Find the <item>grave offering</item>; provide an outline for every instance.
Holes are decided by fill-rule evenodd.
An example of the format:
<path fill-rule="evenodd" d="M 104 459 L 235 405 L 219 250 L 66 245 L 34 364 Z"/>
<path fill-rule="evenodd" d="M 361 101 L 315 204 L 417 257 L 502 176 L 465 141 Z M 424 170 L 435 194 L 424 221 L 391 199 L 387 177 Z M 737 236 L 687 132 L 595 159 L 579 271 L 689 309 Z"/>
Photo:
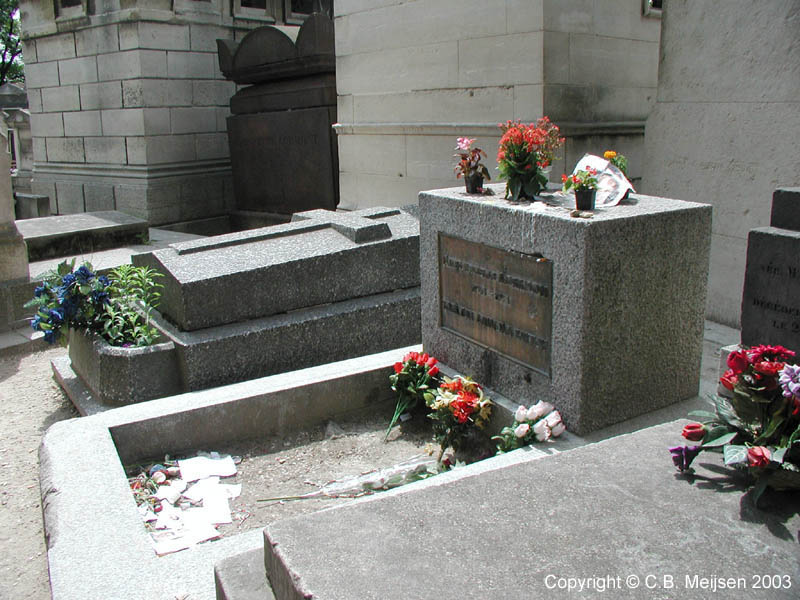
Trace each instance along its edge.
<path fill-rule="evenodd" d="M 331 127 L 336 121 L 336 96 L 333 22 L 323 13 L 314 13 L 302 24 L 295 43 L 280 29 L 268 26 L 252 30 L 239 42 L 218 39 L 219 66 L 225 76 L 243 87 L 232 98 L 230 104 L 232 114 L 227 121 L 236 206 L 239 210 L 290 213 L 316 208 L 334 209 L 338 203 L 338 154 L 336 140 Z"/>
<path fill-rule="evenodd" d="M 136 266 L 147 266 L 164 274 L 159 308 L 152 318 L 165 337 L 165 344 L 136 353 L 98 352 L 90 345 L 72 355 L 73 368 L 102 403 L 123 404 L 187 391 L 204 389 L 389 349 L 420 341 L 418 246 L 418 220 L 400 209 L 373 208 L 346 214 L 320 210 L 294 215 L 291 223 L 177 244 L 133 257 Z M 129 359 L 127 370 L 138 376 L 127 385 L 91 377 L 99 360 L 110 364 L 118 359 Z M 148 398 L 142 398 L 138 388 L 146 386 Z M 113 373 L 123 372 L 118 364 Z"/>
<path fill-rule="evenodd" d="M 741 311 L 741 340 L 744 345 L 769 344 L 778 344 L 791 348 L 800 348 L 800 188 L 781 188 L 774 191 L 770 226 L 751 230 L 748 237 L 747 259 Z"/>
<path fill-rule="evenodd" d="M 596 209 L 591 219 L 574 219 L 567 208 L 539 203 L 519 205 L 498 198 L 476 199 L 455 188 L 420 193 L 423 347 L 457 372 L 473 374 L 474 378 L 524 406 L 543 399 L 559 409 L 569 430 L 583 434 L 696 395 L 698 390 L 710 238 L 711 206 L 640 195 L 617 207 Z"/>

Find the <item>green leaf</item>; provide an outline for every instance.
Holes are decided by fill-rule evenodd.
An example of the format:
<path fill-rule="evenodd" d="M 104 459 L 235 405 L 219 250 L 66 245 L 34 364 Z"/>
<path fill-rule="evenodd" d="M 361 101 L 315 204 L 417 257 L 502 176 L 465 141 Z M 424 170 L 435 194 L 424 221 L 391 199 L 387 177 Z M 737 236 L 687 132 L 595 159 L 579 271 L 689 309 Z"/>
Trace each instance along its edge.
<path fill-rule="evenodd" d="M 508 186 L 511 191 L 513 201 L 518 201 L 522 188 L 522 183 L 518 178 L 514 178 L 508 181 Z"/>
<path fill-rule="evenodd" d="M 738 432 L 729 432 L 728 427 L 721 427 L 715 428 L 707 434 L 708 441 L 704 441 L 701 446 L 704 448 L 709 448 L 722 446 L 729 443 L 738 435 Z"/>
<path fill-rule="evenodd" d="M 742 445 L 729 445 L 724 447 L 723 452 L 724 460 L 724 464 L 729 465 L 733 465 L 747 463 L 747 447 Z"/>
<path fill-rule="evenodd" d="M 706 422 L 713 422 L 717 420 L 718 416 L 714 413 L 708 411 L 700 410 L 695 411 L 688 412 L 688 416 L 698 419 L 706 419 Z"/>
<path fill-rule="evenodd" d="M 787 452 L 788 448 L 782 447 L 784 448 L 778 448 L 771 453 L 771 461 L 778 463 L 783 463 L 785 453 Z"/>
<path fill-rule="evenodd" d="M 777 430 L 783 423 L 785 419 L 783 415 L 779 413 L 775 413 L 766 429 L 754 442 L 757 445 L 762 445 L 772 437 Z"/>
<path fill-rule="evenodd" d="M 737 416 L 730 402 L 726 399 L 720 396 L 713 397 L 713 399 L 718 417 L 725 423 L 726 423 L 732 427 L 738 429 L 743 428 L 743 425 Z"/>

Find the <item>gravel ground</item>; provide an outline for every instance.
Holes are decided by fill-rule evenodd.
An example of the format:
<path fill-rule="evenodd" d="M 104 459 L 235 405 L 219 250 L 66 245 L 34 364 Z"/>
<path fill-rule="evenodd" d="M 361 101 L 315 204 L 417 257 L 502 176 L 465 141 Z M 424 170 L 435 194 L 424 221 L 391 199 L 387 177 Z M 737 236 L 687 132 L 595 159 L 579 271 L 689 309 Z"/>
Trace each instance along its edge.
<path fill-rule="evenodd" d="M 40 500 L 38 462 L 38 447 L 45 431 L 52 423 L 79 416 L 53 379 L 50 361 L 67 353 L 62 347 L 31 354 L 0 357 L 0 401 L 5 411 L 0 427 L 0 505 L 0 598 L 12 600 L 48 600 L 50 593 Z"/>

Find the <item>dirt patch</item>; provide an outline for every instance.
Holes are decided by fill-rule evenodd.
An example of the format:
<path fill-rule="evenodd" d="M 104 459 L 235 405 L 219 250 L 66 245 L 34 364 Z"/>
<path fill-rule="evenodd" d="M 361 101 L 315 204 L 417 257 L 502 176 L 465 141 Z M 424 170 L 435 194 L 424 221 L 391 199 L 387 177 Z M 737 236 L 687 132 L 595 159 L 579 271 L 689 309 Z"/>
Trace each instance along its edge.
<path fill-rule="evenodd" d="M 241 458 L 236 476 L 222 479 L 221 483 L 242 485 L 242 495 L 230 501 L 233 522 L 217 527 L 222 536 L 238 534 L 252 529 L 261 528 L 277 520 L 311 512 L 346 502 L 350 498 L 323 498 L 265 502 L 259 501 L 269 498 L 298 496 L 317 490 L 331 481 L 357 476 L 373 470 L 390 467 L 422 454 L 435 455 L 438 448 L 433 440 L 430 422 L 423 413 L 416 415 L 410 420 L 395 428 L 384 443 L 384 434 L 391 415 L 389 407 L 384 414 L 372 414 L 338 420 L 284 437 L 272 436 L 258 440 L 202 449 Z M 136 475 L 136 469 L 128 467 L 128 475 Z"/>
<path fill-rule="evenodd" d="M 3 418 L 0 422 L 0 598 L 19 600 L 46 600 L 50 598 L 46 550 L 44 540 L 40 497 L 38 463 L 38 447 L 45 431 L 52 423 L 79 416 L 53 379 L 50 363 L 52 359 L 66 355 L 66 350 L 61 347 L 28 355 L 0 356 L 0 404 L 3 408 Z"/>

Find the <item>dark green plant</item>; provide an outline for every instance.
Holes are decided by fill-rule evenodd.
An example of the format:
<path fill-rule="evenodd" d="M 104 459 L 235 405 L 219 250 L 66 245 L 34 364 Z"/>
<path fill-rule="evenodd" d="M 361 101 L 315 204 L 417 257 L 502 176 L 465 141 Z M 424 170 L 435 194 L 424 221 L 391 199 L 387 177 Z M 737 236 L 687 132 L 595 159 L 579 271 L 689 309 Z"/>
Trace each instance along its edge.
<path fill-rule="evenodd" d="M 18 0 L 0 0 L 0 85 L 9 82 L 24 82 L 24 66 L 21 59 L 22 51 L 20 40 L 20 33 Z"/>
<path fill-rule="evenodd" d="M 126 264 L 111 270 L 109 292 L 111 300 L 105 307 L 102 335 L 113 345 L 128 346 L 145 346 L 153 344 L 159 336 L 158 330 L 151 325 L 151 313 L 158 304 L 163 286 L 155 280 L 163 274 L 147 267 L 136 267 Z"/>

